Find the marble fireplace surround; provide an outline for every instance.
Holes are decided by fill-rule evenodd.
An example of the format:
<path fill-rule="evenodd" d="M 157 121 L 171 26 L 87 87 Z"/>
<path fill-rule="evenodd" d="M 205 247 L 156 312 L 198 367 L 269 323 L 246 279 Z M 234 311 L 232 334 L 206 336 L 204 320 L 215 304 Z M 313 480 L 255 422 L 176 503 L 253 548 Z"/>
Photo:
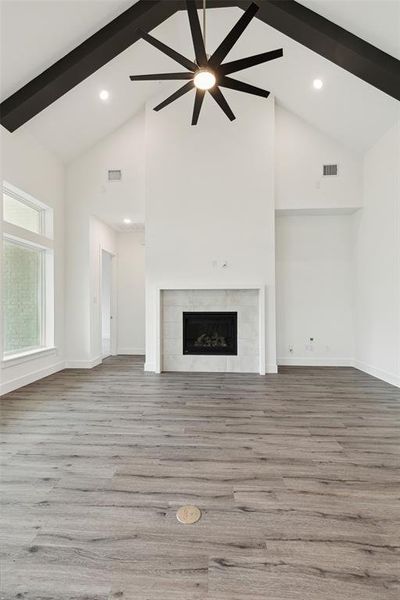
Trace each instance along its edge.
<path fill-rule="evenodd" d="M 158 287 L 156 297 L 157 301 L 156 320 L 156 359 L 155 372 L 170 371 L 251 372 L 265 375 L 265 287 L 261 285 L 233 285 L 225 284 L 220 286 L 214 285 L 189 285 L 185 286 L 173 285 Z M 222 311 L 229 310 L 238 312 L 238 356 L 208 356 L 182 355 L 182 312 L 196 310 Z"/>

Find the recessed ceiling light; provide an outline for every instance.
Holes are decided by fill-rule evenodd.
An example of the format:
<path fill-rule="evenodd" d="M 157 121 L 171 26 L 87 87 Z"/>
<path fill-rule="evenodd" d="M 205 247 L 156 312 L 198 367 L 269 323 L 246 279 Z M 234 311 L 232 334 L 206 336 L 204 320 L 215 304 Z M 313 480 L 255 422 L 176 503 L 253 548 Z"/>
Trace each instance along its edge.
<path fill-rule="evenodd" d="M 314 89 L 321 90 L 323 86 L 323 81 L 320 79 L 314 79 L 313 84 Z"/>
<path fill-rule="evenodd" d="M 125 224 L 131 224 L 131 222 L 132 222 L 130 218 L 124 218 L 123 221 Z"/>
<path fill-rule="evenodd" d="M 104 101 L 108 100 L 110 95 L 108 90 L 102 90 L 99 94 L 99 98 Z"/>

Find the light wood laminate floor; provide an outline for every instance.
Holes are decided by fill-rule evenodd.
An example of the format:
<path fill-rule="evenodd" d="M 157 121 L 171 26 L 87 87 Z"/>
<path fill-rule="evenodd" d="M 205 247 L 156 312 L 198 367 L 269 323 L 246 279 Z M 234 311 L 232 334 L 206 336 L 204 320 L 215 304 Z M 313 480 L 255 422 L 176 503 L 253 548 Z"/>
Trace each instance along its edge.
<path fill-rule="evenodd" d="M 36 600 L 398 600 L 400 596 L 400 498 L 399 389 L 350 368 L 282 368 L 280 375 L 166 374 L 159 376 L 143 372 L 143 360 L 133 357 L 110 358 L 92 371 L 63 371 L 2 398 L 2 599 Z M 202 520 L 191 526 L 182 525 L 175 519 L 176 508 L 185 503 L 197 504 L 203 512 Z"/>

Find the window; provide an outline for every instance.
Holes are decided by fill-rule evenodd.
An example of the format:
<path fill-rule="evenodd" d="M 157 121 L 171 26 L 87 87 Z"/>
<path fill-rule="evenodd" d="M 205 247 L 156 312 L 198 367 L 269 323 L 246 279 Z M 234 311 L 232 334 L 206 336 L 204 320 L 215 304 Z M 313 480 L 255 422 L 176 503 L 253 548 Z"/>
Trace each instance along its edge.
<path fill-rule="evenodd" d="M 54 345 L 53 332 L 54 295 L 53 284 L 53 243 L 49 235 L 52 230 L 52 210 L 9 184 L 3 184 L 3 278 L 2 285 L 3 323 L 3 359 L 5 360 L 29 353 L 38 352 Z"/>
<path fill-rule="evenodd" d="M 3 193 L 3 215 L 4 221 L 24 228 L 30 231 L 40 234 L 43 232 L 42 222 L 43 222 L 42 216 L 43 210 L 38 207 L 22 201 L 16 197 L 6 193 Z"/>

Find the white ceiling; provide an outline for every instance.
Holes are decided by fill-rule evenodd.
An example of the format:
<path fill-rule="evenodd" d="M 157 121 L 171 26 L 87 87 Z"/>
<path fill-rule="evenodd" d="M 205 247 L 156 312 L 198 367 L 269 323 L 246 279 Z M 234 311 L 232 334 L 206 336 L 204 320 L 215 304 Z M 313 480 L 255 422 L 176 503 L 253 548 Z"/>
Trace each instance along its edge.
<path fill-rule="evenodd" d="M 228 57 L 233 59 L 279 47 L 284 49 L 284 58 L 237 74 L 238 78 L 271 90 L 278 102 L 322 130 L 355 150 L 362 151 L 374 142 L 399 115 L 399 103 L 395 100 L 261 22 L 255 18 Z M 174 62 L 141 40 L 125 51 L 23 126 L 66 162 L 78 155 L 121 125 L 143 107 L 145 102 L 165 88 L 166 97 L 171 89 L 168 83 L 130 82 L 128 74 L 181 70 Z M 16 1 L 2 0 L 2 99 L 6 97 L 132 4 L 132 0 L 20 0 Z M 302 3 L 388 52 L 400 57 L 399 42 L 400 0 L 302 0 Z M 193 53 L 186 13 L 181 12 L 162 24 L 152 34 L 191 58 Z M 208 11 L 208 51 L 214 49 L 243 12 L 238 9 L 217 9 Z M 317 77 L 323 79 L 325 88 L 317 93 L 312 87 L 312 80 Z M 106 104 L 98 99 L 99 90 L 106 88 L 112 96 Z M 226 95 L 234 111 L 238 93 L 227 90 Z M 201 120 L 208 118 L 205 110 Z M 182 117 L 190 120 L 191 115 L 186 114 Z M 258 97 L 253 102 L 263 102 Z"/>
<path fill-rule="evenodd" d="M 400 0 L 296 0 L 301 4 L 325 17 L 384 51 L 400 59 Z"/>
<path fill-rule="evenodd" d="M 109 22 L 134 3 L 130 0 L 1 0 L 1 46 L 2 98 L 6 97 L 43 71 Z"/>

